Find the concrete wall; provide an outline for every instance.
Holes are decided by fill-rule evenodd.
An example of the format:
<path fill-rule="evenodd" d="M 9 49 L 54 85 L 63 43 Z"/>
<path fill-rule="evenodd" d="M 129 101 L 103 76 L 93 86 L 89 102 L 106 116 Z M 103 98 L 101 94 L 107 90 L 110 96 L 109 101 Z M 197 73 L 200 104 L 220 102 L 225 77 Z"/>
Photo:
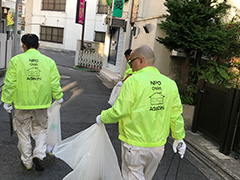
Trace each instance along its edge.
<path fill-rule="evenodd" d="M 165 0 L 139 0 L 139 9 L 137 18 L 140 19 L 152 17 L 161 15 L 166 12 L 166 9 L 164 5 Z"/>
<path fill-rule="evenodd" d="M 229 5 L 230 4 L 238 9 L 240 9 L 240 1 L 238 0 L 229 0 L 227 1 Z"/>
<path fill-rule="evenodd" d="M 26 16 L 26 24 L 25 33 L 31 32 L 32 33 L 36 33 L 38 36 L 40 32 L 40 26 L 43 25 L 48 26 L 59 27 L 64 28 L 64 38 L 62 44 L 42 41 L 41 44 L 42 47 L 49 47 L 59 49 L 71 50 L 76 51 L 77 40 L 81 39 L 82 29 L 82 25 L 75 23 L 76 10 L 77 0 L 66 0 L 66 7 L 65 12 L 51 11 L 41 11 L 41 1 L 37 0 L 32 0 L 27 2 L 26 7 L 27 5 Z M 87 1 L 86 18 L 85 31 L 85 35 L 84 39 L 90 41 L 94 41 L 94 31 L 101 31 L 105 32 L 106 28 L 106 24 L 104 22 L 104 15 L 96 14 L 97 8 L 97 0 L 90 0 L 92 1 Z"/>

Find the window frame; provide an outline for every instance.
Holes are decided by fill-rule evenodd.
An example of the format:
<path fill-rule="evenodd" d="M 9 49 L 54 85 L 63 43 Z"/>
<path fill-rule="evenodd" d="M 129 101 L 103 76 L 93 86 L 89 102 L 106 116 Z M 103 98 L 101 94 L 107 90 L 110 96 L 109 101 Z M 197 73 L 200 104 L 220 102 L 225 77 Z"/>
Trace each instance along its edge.
<path fill-rule="evenodd" d="M 104 43 L 105 41 L 106 32 L 102 31 L 94 31 L 94 41 L 97 42 Z M 104 33 L 103 40 L 104 41 L 97 40 L 96 36 L 97 38 L 97 33 L 102 34 L 103 35 Z"/>
<path fill-rule="evenodd" d="M 98 0 L 97 9 L 97 14 L 107 14 L 108 12 L 108 5 L 106 0 Z M 106 11 L 100 11 L 100 8 L 106 8 Z"/>
<path fill-rule="evenodd" d="M 64 28 L 60 27 L 46 26 L 42 26 L 41 24 L 40 29 L 40 41 L 50 42 L 55 43 L 63 44 L 64 36 Z M 57 30 L 57 34 L 57 40 L 53 40 L 53 37 L 56 36 L 56 35 L 53 34 L 54 29 L 55 30 Z M 42 32 L 42 28 L 46 28 L 46 33 L 44 33 Z M 51 29 L 51 34 L 48 34 L 47 29 Z M 49 36 L 51 36 L 51 40 L 47 40 L 47 36 L 51 35 Z M 62 36 L 60 35 L 59 34 L 59 30 L 62 30 Z M 46 37 L 44 38 L 41 36 L 45 35 Z M 59 36 L 61 39 L 61 41 L 59 41 Z"/>
<path fill-rule="evenodd" d="M 47 1 L 49 2 L 43 2 L 46 1 L 46 0 L 42 0 L 42 4 L 40 5 L 42 5 L 41 10 L 48 11 L 56 11 L 65 12 L 66 8 L 66 0 L 65 1 L 65 3 L 60 3 L 62 2 L 58 3 L 59 7 L 61 7 L 61 5 L 64 5 L 64 10 L 60 9 L 61 8 L 57 9 L 56 8 L 56 1 L 58 0 L 53 0 L 53 2 L 52 3 L 47 0 Z M 53 6 L 53 9 L 49 8 L 49 3 L 50 4 L 54 5 Z M 44 3 L 46 3 L 48 7 L 48 8 L 44 8 Z"/>

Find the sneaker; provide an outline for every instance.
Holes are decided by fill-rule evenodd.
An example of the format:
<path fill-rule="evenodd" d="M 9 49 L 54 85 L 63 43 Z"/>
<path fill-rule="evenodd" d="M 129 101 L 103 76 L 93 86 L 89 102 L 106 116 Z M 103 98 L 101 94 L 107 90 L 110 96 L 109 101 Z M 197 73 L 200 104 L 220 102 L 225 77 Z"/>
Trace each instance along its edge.
<path fill-rule="evenodd" d="M 33 157 L 34 166 L 35 164 L 35 169 L 38 171 L 43 171 L 44 169 L 43 165 L 42 160 L 38 159 L 40 158 L 35 157 L 34 159 Z"/>
<path fill-rule="evenodd" d="M 32 169 L 32 167 L 25 167 L 27 171 L 33 170 Z"/>
<path fill-rule="evenodd" d="M 21 161 L 22 166 L 28 171 L 32 170 L 32 166 L 30 165 L 26 166 L 28 165 L 26 165 L 22 162 Z"/>
<path fill-rule="evenodd" d="M 55 155 L 51 152 L 49 152 L 49 155 L 55 157 Z"/>

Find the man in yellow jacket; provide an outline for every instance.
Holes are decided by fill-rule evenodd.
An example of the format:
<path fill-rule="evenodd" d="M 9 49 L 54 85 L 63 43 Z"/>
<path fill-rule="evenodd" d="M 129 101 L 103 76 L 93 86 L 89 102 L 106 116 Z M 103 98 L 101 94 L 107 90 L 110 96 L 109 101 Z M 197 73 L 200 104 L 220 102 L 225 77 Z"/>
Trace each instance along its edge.
<path fill-rule="evenodd" d="M 125 72 L 123 79 L 124 82 L 130 75 L 132 75 L 133 72 L 131 67 L 130 67 L 128 63 L 127 64 Z M 131 49 L 127 49 L 124 53 L 125 57 L 127 61 L 128 62 L 130 58 L 130 53 L 133 51 Z"/>
<path fill-rule="evenodd" d="M 34 34 L 24 34 L 21 39 L 24 51 L 25 52 L 14 57 L 10 60 L 4 81 L 4 85 L 2 91 L 2 95 L 1 99 L 4 103 L 4 107 L 7 112 L 11 114 L 12 106 L 14 102 L 15 112 L 13 123 L 14 130 L 15 130 L 18 137 L 18 148 L 21 154 L 21 159 L 23 164 L 28 170 L 32 169 L 33 162 L 35 166 L 36 171 L 43 171 L 44 169 L 42 162 L 43 158 L 46 157 L 46 140 L 48 123 L 47 110 L 51 105 L 52 101 L 52 97 L 62 104 L 63 100 L 63 95 L 60 83 L 60 76 L 55 62 L 50 58 L 43 55 L 37 50 L 39 46 L 39 38 Z M 31 135 L 35 141 L 35 147 L 32 154 Z"/>
<path fill-rule="evenodd" d="M 173 144 L 174 153 L 178 151 L 182 159 L 186 149 L 186 145 L 183 140 L 185 136 L 184 123 L 182 116 L 182 106 L 177 86 L 175 82 L 162 74 L 154 67 L 155 57 L 152 49 L 145 45 L 144 45 L 132 51 L 128 64 L 132 67 L 133 73 L 123 84 L 119 95 L 113 107 L 103 111 L 96 117 L 96 121 L 99 125 L 102 123 L 115 123 L 119 122 L 119 138 L 122 142 L 122 170 L 123 178 L 127 180 L 151 180 L 163 155 L 165 142 L 166 143 L 171 129 L 172 136 L 175 140 Z"/>

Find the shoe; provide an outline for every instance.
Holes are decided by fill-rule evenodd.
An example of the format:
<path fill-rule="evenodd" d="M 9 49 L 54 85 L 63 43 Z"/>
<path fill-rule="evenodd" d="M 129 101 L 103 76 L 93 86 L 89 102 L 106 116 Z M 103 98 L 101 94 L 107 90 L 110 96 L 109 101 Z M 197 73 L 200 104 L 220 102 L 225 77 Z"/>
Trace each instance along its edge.
<path fill-rule="evenodd" d="M 28 171 L 32 170 L 32 166 L 27 166 L 22 162 L 21 161 L 22 166 Z"/>
<path fill-rule="evenodd" d="M 34 166 L 35 164 L 35 169 L 38 171 L 43 171 L 44 169 L 43 165 L 42 160 L 38 159 L 40 158 L 35 157 L 34 159 L 33 157 Z"/>
<path fill-rule="evenodd" d="M 27 171 L 33 170 L 32 169 L 32 167 L 25 167 Z"/>
<path fill-rule="evenodd" d="M 49 152 L 49 155 L 55 157 L 55 155 L 51 152 Z"/>

